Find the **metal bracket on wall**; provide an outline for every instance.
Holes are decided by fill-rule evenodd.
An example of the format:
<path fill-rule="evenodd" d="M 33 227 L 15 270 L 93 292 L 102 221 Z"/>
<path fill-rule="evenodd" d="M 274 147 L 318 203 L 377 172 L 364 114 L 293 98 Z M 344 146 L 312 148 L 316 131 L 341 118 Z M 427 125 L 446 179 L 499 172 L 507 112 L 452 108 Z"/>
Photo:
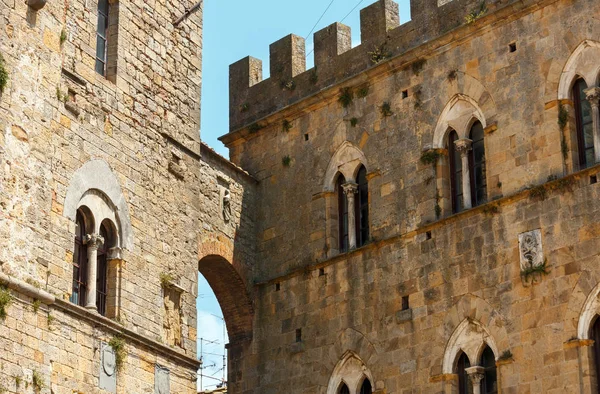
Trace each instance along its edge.
<path fill-rule="evenodd" d="M 48 0 L 27 0 L 27 5 L 31 8 L 36 11 L 38 11 L 41 9 L 46 5 L 47 1 Z"/>
<path fill-rule="evenodd" d="M 202 5 L 203 1 L 204 0 L 200 0 L 202 1 L 197 2 L 194 6 L 189 9 L 185 11 L 184 15 L 182 16 L 173 23 L 174 26 L 176 27 L 184 20 L 190 15 L 198 9 Z"/>

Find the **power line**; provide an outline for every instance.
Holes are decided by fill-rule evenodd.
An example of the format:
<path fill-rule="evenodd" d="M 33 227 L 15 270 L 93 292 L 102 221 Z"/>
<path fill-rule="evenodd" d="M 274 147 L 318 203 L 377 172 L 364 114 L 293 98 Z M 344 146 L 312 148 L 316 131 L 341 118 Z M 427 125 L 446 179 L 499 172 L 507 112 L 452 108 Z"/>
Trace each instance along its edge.
<path fill-rule="evenodd" d="M 352 9 L 340 22 L 341 23 L 349 16 L 351 15 L 357 7 L 364 2 L 364 0 L 360 0 Z"/>
<path fill-rule="evenodd" d="M 319 18 L 311 30 L 307 35 L 305 38 L 305 39 L 309 39 L 308 38 L 315 29 L 326 13 L 334 2 L 336 0 L 331 0 L 331 1 L 325 10 Z"/>

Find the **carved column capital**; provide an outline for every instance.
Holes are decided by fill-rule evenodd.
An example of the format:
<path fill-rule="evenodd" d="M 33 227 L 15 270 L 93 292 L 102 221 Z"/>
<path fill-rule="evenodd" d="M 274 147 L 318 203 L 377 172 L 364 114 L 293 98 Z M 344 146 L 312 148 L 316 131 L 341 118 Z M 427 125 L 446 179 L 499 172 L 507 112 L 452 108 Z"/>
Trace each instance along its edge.
<path fill-rule="evenodd" d="M 597 106 L 599 105 L 600 97 L 600 87 L 590 87 L 592 88 L 585 89 L 584 92 L 586 95 L 587 100 L 589 101 L 592 106 Z"/>
<path fill-rule="evenodd" d="M 455 145 L 456 149 L 461 155 L 462 156 L 466 155 L 471 149 L 472 145 L 472 140 L 470 139 L 464 138 L 466 139 L 460 139 L 456 141 L 455 140 Z"/>
<path fill-rule="evenodd" d="M 358 184 L 353 182 L 349 182 L 344 184 L 343 183 L 342 187 L 346 195 L 353 195 L 357 193 L 358 189 Z"/>
<path fill-rule="evenodd" d="M 484 368 L 480 366 L 473 366 L 475 367 L 466 368 L 465 370 L 467 373 L 472 383 L 474 388 L 479 386 L 481 381 L 484 377 Z"/>
<path fill-rule="evenodd" d="M 89 248 L 96 249 L 96 250 L 104 244 L 104 239 L 101 235 L 97 234 L 89 234 L 85 236 L 84 242 L 88 247 Z"/>

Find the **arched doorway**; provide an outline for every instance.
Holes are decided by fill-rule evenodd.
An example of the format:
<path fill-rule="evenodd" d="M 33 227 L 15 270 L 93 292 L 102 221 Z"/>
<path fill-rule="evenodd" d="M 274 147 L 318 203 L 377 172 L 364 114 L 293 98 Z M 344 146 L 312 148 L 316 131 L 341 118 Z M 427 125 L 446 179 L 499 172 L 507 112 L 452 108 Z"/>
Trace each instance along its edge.
<path fill-rule="evenodd" d="M 200 321 L 197 328 L 198 348 L 208 346 L 205 354 L 210 353 L 218 356 L 219 352 L 211 351 L 211 341 L 222 349 L 225 344 L 226 350 L 221 350 L 226 356 L 225 360 L 213 370 L 222 372 L 220 368 L 226 367 L 226 383 L 232 392 L 237 392 L 236 387 L 243 378 L 241 371 L 244 352 L 252 338 L 253 310 L 251 299 L 244 281 L 232 264 L 223 256 L 210 254 L 203 257 L 199 260 L 199 287 L 204 283 L 208 283 L 211 292 L 204 290 L 203 296 L 209 299 L 214 295 L 222 313 L 222 319 L 226 327 L 226 333 L 215 338 L 216 334 L 205 335 L 207 331 Z M 198 316 L 206 316 L 206 313 L 211 314 L 218 320 L 220 314 L 202 310 L 203 298 L 199 298 L 197 302 L 198 310 Z M 210 375 L 203 374 L 204 368 L 199 372 L 210 381 Z M 216 387 L 214 379 L 210 384 L 212 388 Z M 207 388 L 206 382 L 202 380 L 203 388 Z"/>

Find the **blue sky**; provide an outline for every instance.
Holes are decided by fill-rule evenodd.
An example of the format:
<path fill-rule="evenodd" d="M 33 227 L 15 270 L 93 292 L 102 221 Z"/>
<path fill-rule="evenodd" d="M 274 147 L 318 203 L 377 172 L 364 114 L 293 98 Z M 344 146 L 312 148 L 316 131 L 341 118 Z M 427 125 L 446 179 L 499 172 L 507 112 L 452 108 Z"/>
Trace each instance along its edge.
<path fill-rule="evenodd" d="M 285 0 L 236 0 L 232 2 L 213 0 L 205 0 L 204 14 L 203 82 L 201 135 L 203 140 L 225 157 L 229 157 L 227 150 L 216 138 L 228 132 L 228 71 L 229 65 L 246 56 L 250 55 L 263 60 L 263 77 L 268 77 L 269 45 L 287 35 L 293 33 L 307 38 L 306 49 L 307 55 L 313 48 L 311 31 L 329 4 L 331 0 L 304 0 L 300 2 Z M 205 343 L 203 347 L 205 365 L 216 365 L 204 370 L 204 374 L 222 378 L 222 357 L 213 354 L 223 354 L 223 344 L 228 341 L 223 332 L 222 313 L 213 292 L 207 282 L 200 276 L 197 301 L 198 313 L 198 337 L 218 342 L 218 344 Z M 314 32 L 332 23 L 341 21 L 347 15 L 343 23 L 352 27 L 353 46 L 360 44 L 360 30 L 359 11 L 376 0 L 334 0 L 330 7 L 316 26 Z M 399 0 L 401 22 L 406 22 L 410 17 L 409 0 Z M 214 388 L 217 381 L 209 378 L 203 378 L 203 388 Z M 312 53 L 307 57 L 307 68 L 311 68 L 314 63 Z M 349 12 L 360 3 L 352 13 Z M 200 343 L 198 349 L 200 355 Z"/>
<path fill-rule="evenodd" d="M 300 2 L 287 0 L 236 0 L 232 2 L 213 0 L 205 0 L 204 11 L 204 30 L 202 112 L 201 133 L 202 139 L 221 154 L 228 158 L 228 152 L 216 138 L 228 132 L 228 71 L 229 65 L 248 55 L 261 59 L 263 63 L 263 76 L 268 78 L 269 62 L 269 45 L 287 35 L 293 33 L 307 38 L 306 47 L 307 55 L 312 49 L 313 36 L 309 33 L 329 4 L 331 0 L 304 0 Z M 375 2 L 375 0 L 335 0 L 316 27 L 317 31 L 348 16 L 343 22 L 352 28 L 353 46 L 360 44 L 360 31 L 359 10 Z M 401 23 L 410 19 L 409 0 L 399 0 Z M 307 68 L 311 68 L 314 63 L 312 54 L 307 57 Z M 361 4 L 349 15 L 347 14 L 359 3 Z"/>

